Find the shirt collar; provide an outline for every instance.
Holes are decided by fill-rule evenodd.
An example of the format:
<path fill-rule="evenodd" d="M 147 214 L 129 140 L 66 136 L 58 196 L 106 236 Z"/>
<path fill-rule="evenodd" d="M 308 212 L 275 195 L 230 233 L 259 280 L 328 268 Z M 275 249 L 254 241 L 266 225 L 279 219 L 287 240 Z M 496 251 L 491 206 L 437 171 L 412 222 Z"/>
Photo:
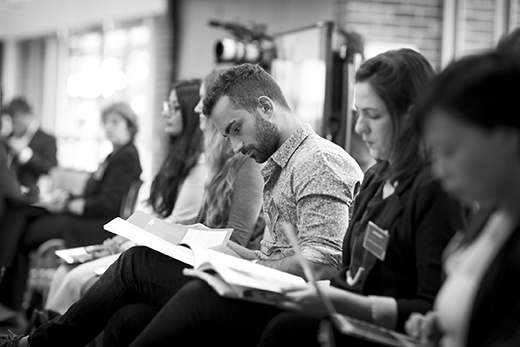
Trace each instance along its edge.
<path fill-rule="evenodd" d="M 264 168 L 263 172 L 271 171 L 271 169 L 276 163 L 279 167 L 284 168 L 296 150 L 306 138 L 310 135 L 315 133 L 309 123 L 304 124 L 289 137 L 278 149 L 268 160 Z"/>

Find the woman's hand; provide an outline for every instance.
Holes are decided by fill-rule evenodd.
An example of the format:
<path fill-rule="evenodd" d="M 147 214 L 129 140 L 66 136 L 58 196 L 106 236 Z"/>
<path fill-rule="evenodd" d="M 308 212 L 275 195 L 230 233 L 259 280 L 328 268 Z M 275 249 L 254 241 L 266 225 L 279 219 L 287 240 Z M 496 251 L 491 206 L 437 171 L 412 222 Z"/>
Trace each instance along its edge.
<path fill-rule="evenodd" d="M 113 237 L 105 240 L 103 243 L 104 248 L 111 254 L 114 254 L 122 252 L 129 248 L 136 244 L 135 243 L 128 239 L 119 235 L 117 235 Z"/>
<path fill-rule="evenodd" d="M 66 208 L 67 203 L 70 197 L 70 193 L 68 191 L 61 189 L 57 189 L 50 194 L 49 201 L 46 207 L 48 211 L 55 213 L 61 212 L 65 210 Z"/>
<path fill-rule="evenodd" d="M 68 201 L 67 207 L 68 211 L 74 214 L 79 215 L 83 215 L 84 211 L 85 203 L 86 203 L 85 199 L 81 198 L 76 198 Z"/>
<path fill-rule="evenodd" d="M 438 346 L 439 341 L 442 335 L 442 334 L 438 326 L 438 316 L 434 311 L 430 311 L 425 315 L 418 313 L 412 313 L 409 318 L 405 324 L 405 330 L 407 334 L 415 338 L 420 340 L 423 346 L 428 347 L 433 347 Z"/>
<path fill-rule="evenodd" d="M 290 288 L 285 291 L 285 296 L 286 300 L 278 302 L 277 307 L 287 310 L 299 312 L 312 315 L 319 318 L 323 317 L 327 315 L 327 311 L 317 293 L 316 289 L 313 284 L 309 283 L 303 286 Z M 318 283 L 316 284 L 319 285 L 321 290 L 326 293 L 329 291 L 330 287 L 327 283 Z"/>

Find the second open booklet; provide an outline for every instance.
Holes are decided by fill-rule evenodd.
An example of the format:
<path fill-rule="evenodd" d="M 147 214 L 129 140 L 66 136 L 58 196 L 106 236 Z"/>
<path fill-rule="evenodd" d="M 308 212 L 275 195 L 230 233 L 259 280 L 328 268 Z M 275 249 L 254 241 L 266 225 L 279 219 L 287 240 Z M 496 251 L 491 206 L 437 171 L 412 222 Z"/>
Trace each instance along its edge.
<path fill-rule="evenodd" d="M 223 296 L 273 304 L 282 297 L 282 293 L 285 288 L 304 285 L 306 283 L 303 278 L 284 272 L 253 263 L 249 261 L 209 249 L 214 246 L 223 245 L 228 242 L 232 229 L 212 229 L 201 226 L 185 226 L 165 221 L 147 214 L 141 211 L 137 211 L 126 220 L 118 217 L 108 223 L 103 227 L 108 231 L 117 234 L 192 266 L 194 268 L 187 268 L 185 275 L 202 278 Z"/>

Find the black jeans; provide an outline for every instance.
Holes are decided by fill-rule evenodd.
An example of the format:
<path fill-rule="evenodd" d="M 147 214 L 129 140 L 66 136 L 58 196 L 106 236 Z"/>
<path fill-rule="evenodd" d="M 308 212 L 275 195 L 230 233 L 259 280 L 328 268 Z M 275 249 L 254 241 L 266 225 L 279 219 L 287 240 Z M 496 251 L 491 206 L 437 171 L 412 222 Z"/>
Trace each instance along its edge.
<path fill-rule="evenodd" d="M 97 336 L 105 327 L 112 315 L 125 306 L 137 303 L 143 303 L 160 308 L 182 287 L 192 278 L 183 275 L 181 270 L 189 266 L 183 263 L 148 248 L 139 246 L 131 248 L 125 252 L 121 256 L 79 300 L 63 315 L 41 326 L 29 336 L 29 341 L 32 347 L 45 346 L 84 346 Z"/>
<path fill-rule="evenodd" d="M 130 346 L 135 347 L 145 347 L 173 345 L 178 346 L 234 346 L 238 347 L 255 346 L 261 347 L 288 346 L 322 346 L 349 346 L 370 347 L 379 345 L 338 333 L 331 325 L 321 325 L 325 320 L 296 313 L 291 313 L 280 309 L 274 306 L 233 299 L 227 299 L 219 296 L 211 287 L 201 280 L 193 280 L 176 293 L 153 319 Z"/>
<path fill-rule="evenodd" d="M 288 346 L 311 347 L 346 347 L 350 346 L 363 347 L 370 347 L 381 346 L 380 344 L 374 343 L 354 337 L 345 335 L 336 330 L 328 319 L 320 319 L 302 314 L 286 312 L 278 315 L 271 320 L 266 327 L 258 344 L 257 347 L 281 347 Z"/>
<path fill-rule="evenodd" d="M 136 339 L 130 347 L 174 345 L 179 346 L 246 346 L 255 346 L 258 341 L 265 326 L 274 316 L 283 311 L 274 306 L 233 299 L 227 299 L 219 296 L 211 287 L 201 280 L 193 280 L 177 292 Z"/>

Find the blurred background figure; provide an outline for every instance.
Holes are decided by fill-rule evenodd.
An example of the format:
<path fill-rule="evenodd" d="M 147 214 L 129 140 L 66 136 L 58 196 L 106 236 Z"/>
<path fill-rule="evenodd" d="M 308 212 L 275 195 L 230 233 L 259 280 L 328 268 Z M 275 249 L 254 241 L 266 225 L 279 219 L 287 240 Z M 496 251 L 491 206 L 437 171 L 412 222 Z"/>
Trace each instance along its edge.
<path fill-rule="evenodd" d="M 103 229 L 103 225 L 119 215 L 124 194 L 128 191 L 132 183 L 139 180 L 142 171 L 137 150 L 134 144 L 134 139 L 138 129 L 137 122 L 137 116 L 129 105 L 121 102 L 111 104 L 102 110 L 101 116 L 106 136 L 113 146 L 113 150 L 87 181 L 82 194 L 74 195 L 65 191 L 61 191 L 54 194 L 54 198 L 46 207 L 41 214 L 33 220 L 28 220 L 27 225 L 20 234 L 16 258 L 12 265 L 7 269 L 4 280 L 0 287 L 0 301 L 4 304 L 16 311 L 20 312 L 26 287 L 29 264 L 29 253 L 37 248 L 45 241 L 56 238 L 63 239 L 66 247 L 75 247 L 101 243 L 112 234 Z"/>
<path fill-rule="evenodd" d="M 10 103 L 4 111 L 6 115 L 10 117 L 12 130 L 7 139 L 7 143 L 12 157 L 11 167 L 16 173 L 21 184 L 30 189 L 36 189 L 39 178 L 43 175 L 48 173 L 51 168 L 57 166 L 57 153 L 56 138 L 40 129 L 39 122 L 35 116 L 31 107 L 27 101 L 21 97 L 16 97 Z"/>
<path fill-rule="evenodd" d="M 4 276 L 5 269 L 10 266 L 15 255 L 16 247 L 19 233 L 24 223 L 24 219 L 25 215 L 23 210 L 27 205 L 36 201 L 37 196 L 23 193 L 16 174 L 10 167 L 11 161 L 10 162 L 9 148 L 4 138 L 0 136 L 0 284 Z M 5 306 L 0 303 L 0 322 L 16 318 L 16 312 Z M 3 130 L 4 120 L 11 118 L 3 116 L 0 120 L 0 134 Z M 0 109 L 2 104 L 2 93 L 0 89 Z M 10 134 L 10 129 L 4 133 Z"/>
<path fill-rule="evenodd" d="M 202 204 L 205 183 L 207 178 L 208 170 L 203 149 L 203 135 L 199 125 L 199 118 L 194 109 L 199 99 L 200 80 L 180 80 L 174 84 L 162 113 L 164 125 L 164 130 L 169 139 L 168 149 L 161 168 L 153 180 L 148 198 L 138 205 L 138 209 L 172 222 L 184 224 L 191 224 L 195 222 Z M 109 265 L 115 261 L 121 252 L 135 244 L 129 240 L 125 239 L 120 236 L 115 236 L 103 242 L 106 247 L 104 255 L 113 254 L 115 256 L 105 256 L 81 265 L 74 269 L 75 265 L 64 264 L 58 268 L 52 279 L 45 307 L 51 318 L 54 312 L 62 314 L 81 296 L 87 282 L 96 277 L 95 270 Z"/>

